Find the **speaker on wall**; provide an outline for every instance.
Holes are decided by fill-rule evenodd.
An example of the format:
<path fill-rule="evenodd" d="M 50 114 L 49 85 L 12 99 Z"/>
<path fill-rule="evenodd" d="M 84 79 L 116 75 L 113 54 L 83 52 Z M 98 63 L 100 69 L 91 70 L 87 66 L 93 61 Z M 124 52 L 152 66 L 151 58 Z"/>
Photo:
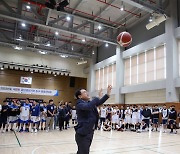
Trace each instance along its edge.
<path fill-rule="evenodd" d="M 70 77 L 70 85 L 68 86 L 72 87 L 75 87 L 75 77 Z"/>

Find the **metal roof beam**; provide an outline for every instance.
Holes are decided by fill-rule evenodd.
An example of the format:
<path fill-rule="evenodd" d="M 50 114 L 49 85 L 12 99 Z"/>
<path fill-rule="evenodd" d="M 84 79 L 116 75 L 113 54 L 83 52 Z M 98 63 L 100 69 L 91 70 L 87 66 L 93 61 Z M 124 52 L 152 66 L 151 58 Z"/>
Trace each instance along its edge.
<path fill-rule="evenodd" d="M 41 50 L 45 51 L 49 53 L 58 54 L 64 54 L 68 55 L 72 57 L 77 57 L 75 58 L 83 57 L 88 58 L 88 59 L 92 57 L 90 55 L 86 55 L 75 52 L 70 52 L 66 50 L 62 49 L 58 50 L 57 49 L 47 50 L 47 46 L 46 48 L 41 48 L 43 47 L 40 48 L 36 46 L 35 48 L 30 46 L 31 45 L 27 43 L 26 49 L 34 51 L 37 51 Z M 0 41 L 0 45 L 7 46 L 13 46 L 18 44 L 14 42 L 9 43 L 11 42 L 7 41 L 9 42 L 4 41 Z"/>
<path fill-rule="evenodd" d="M 46 25 L 48 25 L 51 13 L 51 9 L 48 9 L 47 12 L 46 21 Z"/>
<path fill-rule="evenodd" d="M 77 9 L 79 5 L 80 5 L 83 0 L 79 0 L 79 1 L 74 8 L 75 9 Z M 74 11 L 71 13 L 74 14 L 76 12 Z"/>
<path fill-rule="evenodd" d="M 73 28 L 78 29 L 90 23 L 89 21 L 85 21 L 85 22 Z"/>
<path fill-rule="evenodd" d="M 49 24 L 53 24 L 59 22 L 61 20 L 62 20 L 67 16 L 64 15 L 56 19 L 49 21 Z"/>
<path fill-rule="evenodd" d="M 148 3 L 144 1 L 140 0 L 121 0 L 124 1 L 124 2 L 136 7 L 141 9 L 150 13 L 156 12 L 157 13 L 164 14 L 165 12 L 165 11 Z"/>
<path fill-rule="evenodd" d="M 16 13 L 4 0 L 0 0 L 0 2 L 6 9 L 12 13 Z"/>
<path fill-rule="evenodd" d="M 101 30 L 95 33 L 95 35 L 98 35 L 104 32 L 110 28 L 106 27 Z"/>
<path fill-rule="evenodd" d="M 21 15 L 22 11 L 22 0 L 18 0 L 18 8 L 17 13 Z"/>
<path fill-rule="evenodd" d="M 52 10 L 52 13 L 61 15 L 62 14 L 72 16 L 75 18 L 79 18 L 79 19 L 91 22 L 98 24 L 101 24 L 103 26 L 115 29 L 117 29 L 117 28 L 107 24 L 101 23 L 103 22 L 94 21 L 93 19 L 89 19 L 78 15 L 72 14 L 66 12 L 60 11 Z"/>
<path fill-rule="evenodd" d="M 34 8 L 31 8 L 31 9 L 33 13 L 38 19 L 43 20 L 43 17 L 40 15 L 38 13 Z"/>
<path fill-rule="evenodd" d="M 101 37 L 94 34 L 86 33 L 88 32 L 82 32 L 77 30 L 73 28 L 69 28 L 60 26 L 54 24 L 50 26 L 49 25 L 45 25 L 45 23 L 46 22 L 42 21 L 36 19 L 23 16 L 22 16 L 18 14 L 9 13 L 9 12 L 0 11 L 0 16 L 4 18 L 10 19 L 18 21 L 22 21 L 33 25 L 40 26 L 46 28 L 62 31 L 67 33 L 80 36 L 91 39 L 96 40 L 102 42 L 108 42 L 106 43 L 117 45 L 116 41 L 112 39 L 108 38 Z"/>
<path fill-rule="evenodd" d="M 110 7 L 110 5 L 105 5 L 100 11 L 96 13 L 96 16 L 100 16 L 106 9 Z M 111 4 L 116 0 L 110 0 L 112 1 L 108 2 L 110 4 Z M 96 17 L 92 20 L 97 20 L 99 18 Z M 101 11 L 102 10 L 104 11 Z"/>

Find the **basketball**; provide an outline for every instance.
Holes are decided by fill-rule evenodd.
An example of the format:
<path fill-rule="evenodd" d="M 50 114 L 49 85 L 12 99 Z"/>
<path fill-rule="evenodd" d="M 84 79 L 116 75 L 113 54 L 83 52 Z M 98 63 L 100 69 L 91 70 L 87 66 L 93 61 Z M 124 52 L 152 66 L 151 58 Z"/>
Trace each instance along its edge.
<path fill-rule="evenodd" d="M 117 42 L 121 45 L 119 46 L 126 47 L 130 45 L 132 41 L 132 37 L 130 33 L 126 32 L 121 32 L 117 37 Z"/>

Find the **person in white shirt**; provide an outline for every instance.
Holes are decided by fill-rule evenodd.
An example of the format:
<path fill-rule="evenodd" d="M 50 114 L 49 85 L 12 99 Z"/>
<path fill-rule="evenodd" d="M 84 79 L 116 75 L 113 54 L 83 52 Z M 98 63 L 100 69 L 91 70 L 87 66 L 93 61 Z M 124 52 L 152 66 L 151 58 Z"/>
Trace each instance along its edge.
<path fill-rule="evenodd" d="M 166 132 L 167 126 L 168 121 L 169 111 L 166 107 L 165 103 L 163 106 L 163 109 L 161 111 L 162 118 L 163 132 L 164 134 Z"/>
<path fill-rule="evenodd" d="M 132 120 L 133 130 L 136 130 L 136 127 L 138 123 L 138 117 L 139 115 L 138 110 L 136 104 L 134 107 L 133 105 L 132 114 Z"/>
<path fill-rule="evenodd" d="M 130 125 L 132 120 L 131 115 L 132 115 L 132 111 L 128 105 L 127 107 L 124 114 L 125 114 L 125 120 L 126 126 L 125 124 L 126 128 L 126 129 L 130 128 Z"/>
<path fill-rule="evenodd" d="M 106 119 L 107 113 L 105 106 L 103 105 L 100 109 L 99 116 L 100 114 L 100 123 L 99 128 L 101 128 L 101 125 L 102 127 Z"/>
<path fill-rule="evenodd" d="M 118 106 L 114 106 L 116 107 L 113 107 L 112 114 L 112 129 L 116 130 L 114 129 L 116 129 L 116 124 L 119 124 L 119 111 Z"/>
<path fill-rule="evenodd" d="M 121 106 L 121 107 L 119 111 L 119 124 L 121 128 L 122 122 L 123 120 L 124 122 L 125 114 L 124 116 L 125 109 L 124 111 L 124 106 Z"/>
<path fill-rule="evenodd" d="M 45 101 L 42 105 L 41 103 L 41 107 L 40 112 L 41 110 L 40 115 L 40 124 L 41 130 L 45 130 L 46 123 L 47 111 L 47 106 L 46 108 L 47 105 Z"/>
<path fill-rule="evenodd" d="M 72 111 L 72 124 L 76 124 L 77 122 L 77 116 L 75 106 L 73 106 L 71 113 Z"/>
<path fill-rule="evenodd" d="M 28 129 L 29 125 L 28 126 L 29 122 L 30 114 L 31 104 L 30 106 L 29 101 L 30 100 L 26 99 L 26 102 L 22 103 L 22 104 L 20 108 L 20 121 L 21 127 L 20 132 L 24 131 L 23 130 L 23 127 L 26 126 L 26 127 L 25 131 L 28 132 L 29 132 L 29 127 Z"/>

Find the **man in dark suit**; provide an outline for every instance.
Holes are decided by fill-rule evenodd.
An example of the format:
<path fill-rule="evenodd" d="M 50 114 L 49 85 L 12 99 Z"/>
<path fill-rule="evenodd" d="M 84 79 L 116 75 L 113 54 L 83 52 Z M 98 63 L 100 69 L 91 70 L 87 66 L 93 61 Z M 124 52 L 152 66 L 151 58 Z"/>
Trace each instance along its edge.
<path fill-rule="evenodd" d="M 102 98 L 94 98 L 91 102 L 87 91 L 84 89 L 80 89 L 76 91 L 75 95 L 78 100 L 76 105 L 77 115 L 78 124 L 75 128 L 76 133 L 75 138 L 78 148 L 77 154 L 89 154 L 89 151 L 90 147 L 93 137 L 94 131 L 97 127 L 98 121 L 98 116 L 97 106 L 101 105 L 102 104 L 110 97 L 112 86 L 109 85 L 107 89 L 107 94 L 105 94 Z M 102 89 L 99 94 L 100 97 L 102 96 Z"/>

